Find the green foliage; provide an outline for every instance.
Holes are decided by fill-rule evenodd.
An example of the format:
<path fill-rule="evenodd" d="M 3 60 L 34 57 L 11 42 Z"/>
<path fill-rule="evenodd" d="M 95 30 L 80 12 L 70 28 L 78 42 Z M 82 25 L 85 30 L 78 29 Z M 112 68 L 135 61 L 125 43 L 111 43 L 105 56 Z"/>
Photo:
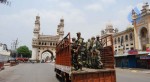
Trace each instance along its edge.
<path fill-rule="evenodd" d="M 5 5 L 10 5 L 10 1 L 6 0 L 0 0 L 0 3 L 7 4 Z"/>
<path fill-rule="evenodd" d="M 125 30 L 127 31 L 131 31 L 135 29 L 133 27 L 129 27 Z"/>
<path fill-rule="evenodd" d="M 20 56 L 22 55 L 24 57 L 31 57 L 32 51 L 30 50 L 29 49 L 27 46 L 20 46 L 17 50 L 18 56 L 22 57 Z"/>

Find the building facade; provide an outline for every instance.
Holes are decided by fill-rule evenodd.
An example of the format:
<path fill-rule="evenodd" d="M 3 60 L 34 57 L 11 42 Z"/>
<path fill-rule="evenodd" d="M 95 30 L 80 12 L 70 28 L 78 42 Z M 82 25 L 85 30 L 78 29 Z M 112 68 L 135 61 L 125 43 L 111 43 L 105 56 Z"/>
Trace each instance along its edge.
<path fill-rule="evenodd" d="M 126 30 L 113 34 L 114 50 L 115 53 L 114 54 L 116 67 L 124 67 L 135 68 L 136 66 L 136 55 L 139 53 L 135 53 L 136 51 L 134 47 L 135 47 L 134 38 L 134 28 L 131 26 L 130 26 L 126 28 Z"/>
<path fill-rule="evenodd" d="M 55 49 L 58 42 L 59 41 L 63 38 L 64 32 L 64 19 L 62 19 L 60 20 L 60 24 L 58 26 L 57 30 L 57 34 L 55 35 L 46 35 L 40 34 L 40 16 L 36 16 L 35 25 L 33 32 L 34 36 L 33 34 L 32 45 L 32 56 L 31 60 L 43 60 L 45 61 L 50 60 L 54 57 L 55 57 L 56 50 Z"/>
<path fill-rule="evenodd" d="M 122 53 L 122 55 L 128 51 L 132 49 L 134 49 L 134 32 L 133 27 L 128 27 L 127 29 L 121 32 L 120 32 L 113 34 L 114 49 L 115 55 L 118 54 L 116 55 L 121 55 Z"/>
<path fill-rule="evenodd" d="M 5 44 L 0 43 L 0 51 L 6 51 L 7 49 L 7 45 Z"/>
<path fill-rule="evenodd" d="M 150 44 L 150 9 L 148 3 L 145 3 L 143 6 L 140 14 L 137 14 L 133 9 L 132 12 L 132 16 L 134 28 L 135 44 L 136 42 L 135 47 L 136 49 L 144 51 L 146 50 L 146 45 L 149 44 Z"/>
<path fill-rule="evenodd" d="M 5 44 L 0 43 L 0 62 L 3 61 L 3 62 L 7 62 L 9 60 L 11 52 L 7 49 L 7 45 Z"/>
<path fill-rule="evenodd" d="M 132 17 L 133 21 L 132 23 L 134 26 L 134 34 L 135 38 L 134 36 L 135 42 L 135 49 L 139 50 L 138 51 L 137 67 L 148 68 L 150 69 L 150 8 L 148 3 L 145 3 L 142 7 L 141 13 L 139 14 L 137 14 L 133 9 L 132 12 Z"/>
<path fill-rule="evenodd" d="M 140 14 L 137 14 L 133 9 L 132 12 L 132 17 L 133 21 L 132 22 L 133 26 L 129 28 L 129 27 L 125 30 L 120 32 L 116 32 L 114 29 L 114 32 L 112 32 L 113 28 L 109 29 L 109 31 L 109 32 L 112 31 L 110 32 L 112 33 L 107 33 L 108 30 L 104 31 L 101 32 L 101 33 L 103 36 L 107 34 L 111 34 L 113 35 L 114 47 L 116 67 L 120 67 L 137 68 L 146 68 L 150 69 L 150 9 L 148 3 L 145 3 L 143 6 Z M 105 28 L 108 29 L 108 27 Z"/>

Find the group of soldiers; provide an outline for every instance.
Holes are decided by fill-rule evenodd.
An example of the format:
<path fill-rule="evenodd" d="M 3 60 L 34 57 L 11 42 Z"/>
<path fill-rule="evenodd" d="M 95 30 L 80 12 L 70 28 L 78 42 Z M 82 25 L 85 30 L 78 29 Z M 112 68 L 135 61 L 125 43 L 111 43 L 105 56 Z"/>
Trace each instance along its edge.
<path fill-rule="evenodd" d="M 86 42 L 85 43 L 83 38 L 81 38 L 81 34 L 79 31 L 77 34 L 77 40 L 76 38 L 72 38 L 71 50 L 72 56 L 72 65 L 74 70 L 80 70 L 78 69 L 82 70 L 82 67 L 90 68 L 99 69 L 103 68 L 103 63 L 101 61 L 101 50 L 103 49 L 103 45 L 101 41 L 100 42 L 100 38 L 99 36 L 93 37 Z"/>

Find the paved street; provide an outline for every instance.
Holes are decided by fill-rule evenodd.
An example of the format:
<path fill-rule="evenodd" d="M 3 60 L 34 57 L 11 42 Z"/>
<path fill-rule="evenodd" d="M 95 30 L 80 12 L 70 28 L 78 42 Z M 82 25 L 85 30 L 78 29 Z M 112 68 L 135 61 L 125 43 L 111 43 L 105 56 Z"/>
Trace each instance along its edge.
<path fill-rule="evenodd" d="M 137 70 L 123 69 L 117 69 L 119 68 L 115 69 L 118 71 L 116 72 L 117 78 L 117 82 L 150 82 L 150 71 L 148 70 Z"/>
<path fill-rule="evenodd" d="M 53 64 L 47 63 L 43 63 L 35 64 L 37 63 L 33 64 L 29 63 L 30 64 L 20 64 L 16 66 L 12 67 L 6 67 L 6 69 L 1 71 L 0 72 L 0 82 L 59 82 L 55 77 L 54 66 Z M 150 78 L 150 71 L 144 70 L 142 70 L 138 71 L 140 70 L 126 69 L 121 69 L 117 68 L 117 74 L 116 72 L 117 78 L 117 82 L 149 82 Z"/>
<path fill-rule="evenodd" d="M 53 65 L 52 65 L 48 63 L 43 63 L 39 64 L 41 63 L 37 64 L 38 63 L 33 64 L 29 63 L 30 64 L 20 64 L 16 66 L 12 67 L 9 67 L 4 70 L 0 71 L 0 82 L 59 82 L 55 77 L 54 69 Z"/>

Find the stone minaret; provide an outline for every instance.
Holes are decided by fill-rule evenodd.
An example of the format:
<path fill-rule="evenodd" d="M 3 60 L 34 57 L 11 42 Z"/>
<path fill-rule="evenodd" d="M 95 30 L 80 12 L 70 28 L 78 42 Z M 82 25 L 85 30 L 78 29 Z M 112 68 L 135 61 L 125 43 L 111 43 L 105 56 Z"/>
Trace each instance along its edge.
<path fill-rule="evenodd" d="M 38 47 L 37 49 L 38 43 L 38 39 L 40 31 L 40 16 L 36 16 L 35 25 L 33 32 L 34 36 L 33 34 L 32 45 L 32 60 L 37 60 L 38 56 Z"/>
<path fill-rule="evenodd" d="M 60 24 L 58 26 L 57 33 L 59 36 L 59 40 L 62 40 L 64 35 L 64 19 L 60 19 Z"/>

